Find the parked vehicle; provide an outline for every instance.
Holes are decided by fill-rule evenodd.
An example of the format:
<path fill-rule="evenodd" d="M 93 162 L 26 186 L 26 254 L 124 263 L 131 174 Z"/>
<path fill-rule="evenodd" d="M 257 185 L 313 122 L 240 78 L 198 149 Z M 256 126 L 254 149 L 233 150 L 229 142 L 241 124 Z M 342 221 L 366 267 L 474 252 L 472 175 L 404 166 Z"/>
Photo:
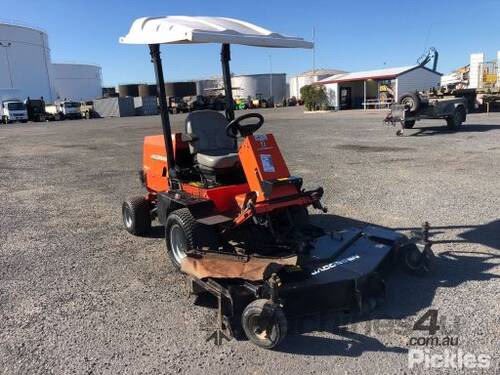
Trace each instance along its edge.
<path fill-rule="evenodd" d="M 24 123 L 28 122 L 28 114 L 25 106 L 23 102 L 18 99 L 7 99 L 2 101 L 0 110 L 2 123 L 6 124 L 18 121 Z"/>
<path fill-rule="evenodd" d="M 170 113 L 174 114 L 181 113 L 185 113 L 189 111 L 189 109 L 188 105 L 182 98 L 178 97 L 169 97 L 168 100 L 168 109 Z"/>
<path fill-rule="evenodd" d="M 36 122 L 44 122 L 50 118 L 46 113 L 45 102 L 42 97 L 39 99 L 31 99 L 29 96 L 24 102 L 27 110 L 28 116 L 28 120 Z"/>
<path fill-rule="evenodd" d="M 52 105 L 46 106 L 46 112 L 52 115 L 55 120 L 74 119 L 82 119 L 82 114 L 80 111 L 81 103 L 73 101 L 68 101 L 64 101 L 58 102 Z"/>
<path fill-rule="evenodd" d="M 97 117 L 97 114 L 94 109 L 94 105 L 93 101 L 82 101 L 80 104 L 80 111 L 82 118 L 89 119 Z"/>
<path fill-rule="evenodd" d="M 239 98 L 235 99 L 235 109 L 248 109 L 249 107 L 249 102 L 247 99 L 243 98 Z"/>
<path fill-rule="evenodd" d="M 159 96 L 163 134 L 149 135 L 144 138 L 142 166 L 139 176 L 145 191 L 125 200 L 122 206 L 122 216 L 125 229 L 133 235 L 145 235 L 151 230 L 152 220 L 157 219 L 164 228 L 166 249 L 174 268 L 188 276 L 191 294 L 210 294 L 217 299 L 217 329 L 211 336 L 219 346 L 223 340 L 245 335 L 252 343 L 267 349 L 277 347 L 286 336 L 289 319 L 336 310 L 360 315 L 368 313 L 382 303 L 387 292 L 382 272 L 395 268 L 398 260 L 409 273 L 424 274 L 430 271 L 433 258 L 429 236 L 429 224 L 425 223 L 418 238 L 412 239 L 393 230 L 372 226 L 345 229 L 341 232 L 329 232 L 310 221 L 308 205 L 325 213 L 327 209 L 320 203 L 324 193 L 322 186 L 312 190 L 303 189 L 303 178 L 291 175 L 273 134 L 264 132 L 255 133 L 264 125 L 264 117 L 258 113 L 246 113 L 238 118 L 234 115 L 230 65 L 230 43 L 260 47 L 291 48 L 312 48 L 313 44 L 296 37 L 285 37 L 244 21 L 215 17 L 172 16 L 137 19 L 126 36 L 119 39 L 123 43 L 149 45 L 151 60 L 154 65 Z M 221 43 L 222 74 L 227 104 L 225 114 L 211 110 L 194 111 L 188 115 L 184 132 L 172 132 L 164 91 L 164 80 L 159 43 L 172 44 Z"/>
<path fill-rule="evenodd" d="M 400 124 L 402 128 L 397 131 L 397 135 L 403 135 L 403 129 L 409 129 L 413 128 L 416 122 L 422 119 L 444 119 L 449 129 L 457 129 L 466 121 L 467 111 L 467 99 L 462 97 L 454 97 L 444 98 L 435 96 L 431 91 L 427 92 L 416 92 L 403 94 L 400 98 L 397 104 L 391 105 L 389 113 L 383 123 L 393 125 Z"/>
<path fill-rule="evenodd" d="M 216 110 L 217 111 L 221 111 L 226 109 L 226 100 L 224 95 L 223 94 L 220 94 L 216 95 L 212 95 L 207 97 L 207 103 L 208 109 Z"/>
<path fill-rule="evenodd" d="M 193 111 L 207 109 L 209 108 L 209 103 L 206 97 L 205 97 L 201 95 L 195 95 L 197 96 L 192 96 L 187 99 L 186 101 L 190 112 Z"/>

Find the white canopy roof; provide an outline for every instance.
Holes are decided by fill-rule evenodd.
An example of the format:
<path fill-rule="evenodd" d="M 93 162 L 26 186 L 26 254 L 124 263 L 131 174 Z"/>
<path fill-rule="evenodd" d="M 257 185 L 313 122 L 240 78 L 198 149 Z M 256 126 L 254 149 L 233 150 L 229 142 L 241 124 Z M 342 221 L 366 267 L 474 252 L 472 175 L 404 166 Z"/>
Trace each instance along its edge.
<path fill-rule="evenodd" d="M 132 25 L 128 34 L 120 39 L 120 43 L 131 44 L 185 44 L 208 43 L 222 43 L 247 45 L 265 47 L 288 48 L 312 48 L 314 44 L 301 38 L 281 35 L 244 21 L 229 18 L 219 17 L 170 16 L 161 17 L 145 17 L 137 19 Z"/>

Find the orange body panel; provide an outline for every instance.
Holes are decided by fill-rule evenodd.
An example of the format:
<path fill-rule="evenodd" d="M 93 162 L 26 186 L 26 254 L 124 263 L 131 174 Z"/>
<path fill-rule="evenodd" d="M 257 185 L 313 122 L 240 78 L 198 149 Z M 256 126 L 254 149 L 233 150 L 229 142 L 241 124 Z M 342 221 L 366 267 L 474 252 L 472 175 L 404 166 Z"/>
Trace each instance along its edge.
<path fill-rule="evenodd" d="M 213 201 L 217 211 L 222 212 L 239 212 L 240 208 L 237 203 L 235 197 L 241 194 L 245 194 L 249 192 L 248 184 L 231 185 L 214 187 L 209 189 L 202 188 L 188 184 L 182 184 L 182 190 L 193 195 L 194 196 L 209 199 Z"/>
<path fill-rule="evenodd" d="M 165 143 L 163 135 L 156 135 L 152 136 L 146 136 L 144 139 L 143 162 L 143 169 L 146 176 L 146 186 L 149 192 L 160 192 L 168 190 L 168 171 L 166 153 Z M 188 144 L 181 139 L 181 133 L 174 133 L 172 136 L 172 140 L 174 151 L 174 159 L 177 152 L 188 148 Z"/>
<path fill-rule="evenodd" d="M 251 135 L 246 137 L 239 150 L 239 156 L 250 190 L 257 192 L 257 202 L 297 194 L 298 192 L 297 188 L 291 184 L 276 186 L 269 197 L 265 197 L 261 185 L 262 181 L 272 181 L 290 177 L 290 174 L 282 155 L 272 134 L 266 134 L 264 135 Z"/>
<path fill-rule="evenodd" d="M 193 183 L 182 183 L 182 190 L 196 197 L 204 198 L 213 201 L 216 211 L 223 213 L 231 213 L 236 216 L 242 209 L 248 193 L 255 192 L 257 196 L 255 211 L 260 214 L 291 205 L 308 205 L 312 200 L 308 197 L 296 197 L 280 202 L 270 203 L 266 200 L 296 195 L 300 191 L 292 184 L 276 185 L 269 196 L 265 197 L 261 185 L 262 181 L 272 181 L 290 177 L 288 169 L 272 134 L 265 135 L 247 136 L 239 149 L 239 157 L 248 183 L 207 188 L 200 187 Z M 146 186 L 148 191 L 153 194 L 168 191 L 168 171 L 165 147 L 163 135 L 145 136 L 144 143 L 143 168 L 146 178 Z M 179 152 L 188 149 L 188 144 L 182 140 L 181 133 L 174 133 L 172 137 L 175 158 Z"/>

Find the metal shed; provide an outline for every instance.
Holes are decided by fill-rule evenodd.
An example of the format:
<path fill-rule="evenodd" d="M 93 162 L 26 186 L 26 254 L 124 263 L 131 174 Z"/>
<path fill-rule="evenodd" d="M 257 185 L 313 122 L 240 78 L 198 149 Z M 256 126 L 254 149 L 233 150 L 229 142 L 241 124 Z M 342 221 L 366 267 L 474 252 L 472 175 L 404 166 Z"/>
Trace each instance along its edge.
<path fill-rule="evenodd" d="M 289 91 L 289 97 L 301 98 L 300 90 L 303 87 L 332 76 L 334 75 L 347 73 L 346 71 L 337 69 L 315 69 L 298 74 L 290 78 L 289 83 L 290 90 Z"/>
<path fill-rule="evenodd" d="M 94 111 L 101 117 L 126 117 L 135 115 L 134 98 L 132 97 L 115 97 L 109 98 L 98 99 L 94 101 Z"/>
<path fill-rule="evenodd" d="M 139 97 L 133 97 L 135 110 L 135 115 L 140 116 L 144 116 L 157 115 L 158 111 L 157 96 L 139 96 Z"/>
<path fill-rule="evenodd" d="M 442 74 L 420 65 L 397 67 L 366 71 L 337 74 L 317 82 L 325 86 L 330 105 L 337 109 L 361 109 L 385 107 L 396 101 L 405 93 L 420 90 L 424 90 L 439 86 L 440 80 Z"/>

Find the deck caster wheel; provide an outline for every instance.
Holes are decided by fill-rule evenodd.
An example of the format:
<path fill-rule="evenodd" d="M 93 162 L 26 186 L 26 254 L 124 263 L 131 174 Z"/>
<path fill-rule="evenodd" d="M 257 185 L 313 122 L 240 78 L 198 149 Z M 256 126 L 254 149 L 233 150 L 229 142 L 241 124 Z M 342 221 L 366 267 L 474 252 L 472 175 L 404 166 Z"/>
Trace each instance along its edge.
<path fill-rule="evenodd" d="M 249 304 L 244 310 L 242 316 L 242 326 L 246 336 L 252 343 L 262 348 L 271 349 L 280 344 L 286 335 L 287 331 L 287 321 L 281 307 L 266 299 L 258 299 Z"/>
<path fill-rule="evenodd" d="M 424 251 L 420 251 L 415 243 L 410 245 L 404 246 L 401 250 L 400 258 L 402 263 L 403 269 L 407 272 L 414 275 L 421 276 L 426 274 L 430 272 L 432 268 L 432 264 L 434 260 L 434 255 L 431 249 L 424 249 Z"/>
<path fill-rule="evenodd" d="M 144 235 L 150 230 L 151 226 L 150 206 L 148 201 L 142 196 L 137 196 L 126 199 L 122 206 L 122 217 L 125 228 L 130 233 L 136 235 Z"/>

